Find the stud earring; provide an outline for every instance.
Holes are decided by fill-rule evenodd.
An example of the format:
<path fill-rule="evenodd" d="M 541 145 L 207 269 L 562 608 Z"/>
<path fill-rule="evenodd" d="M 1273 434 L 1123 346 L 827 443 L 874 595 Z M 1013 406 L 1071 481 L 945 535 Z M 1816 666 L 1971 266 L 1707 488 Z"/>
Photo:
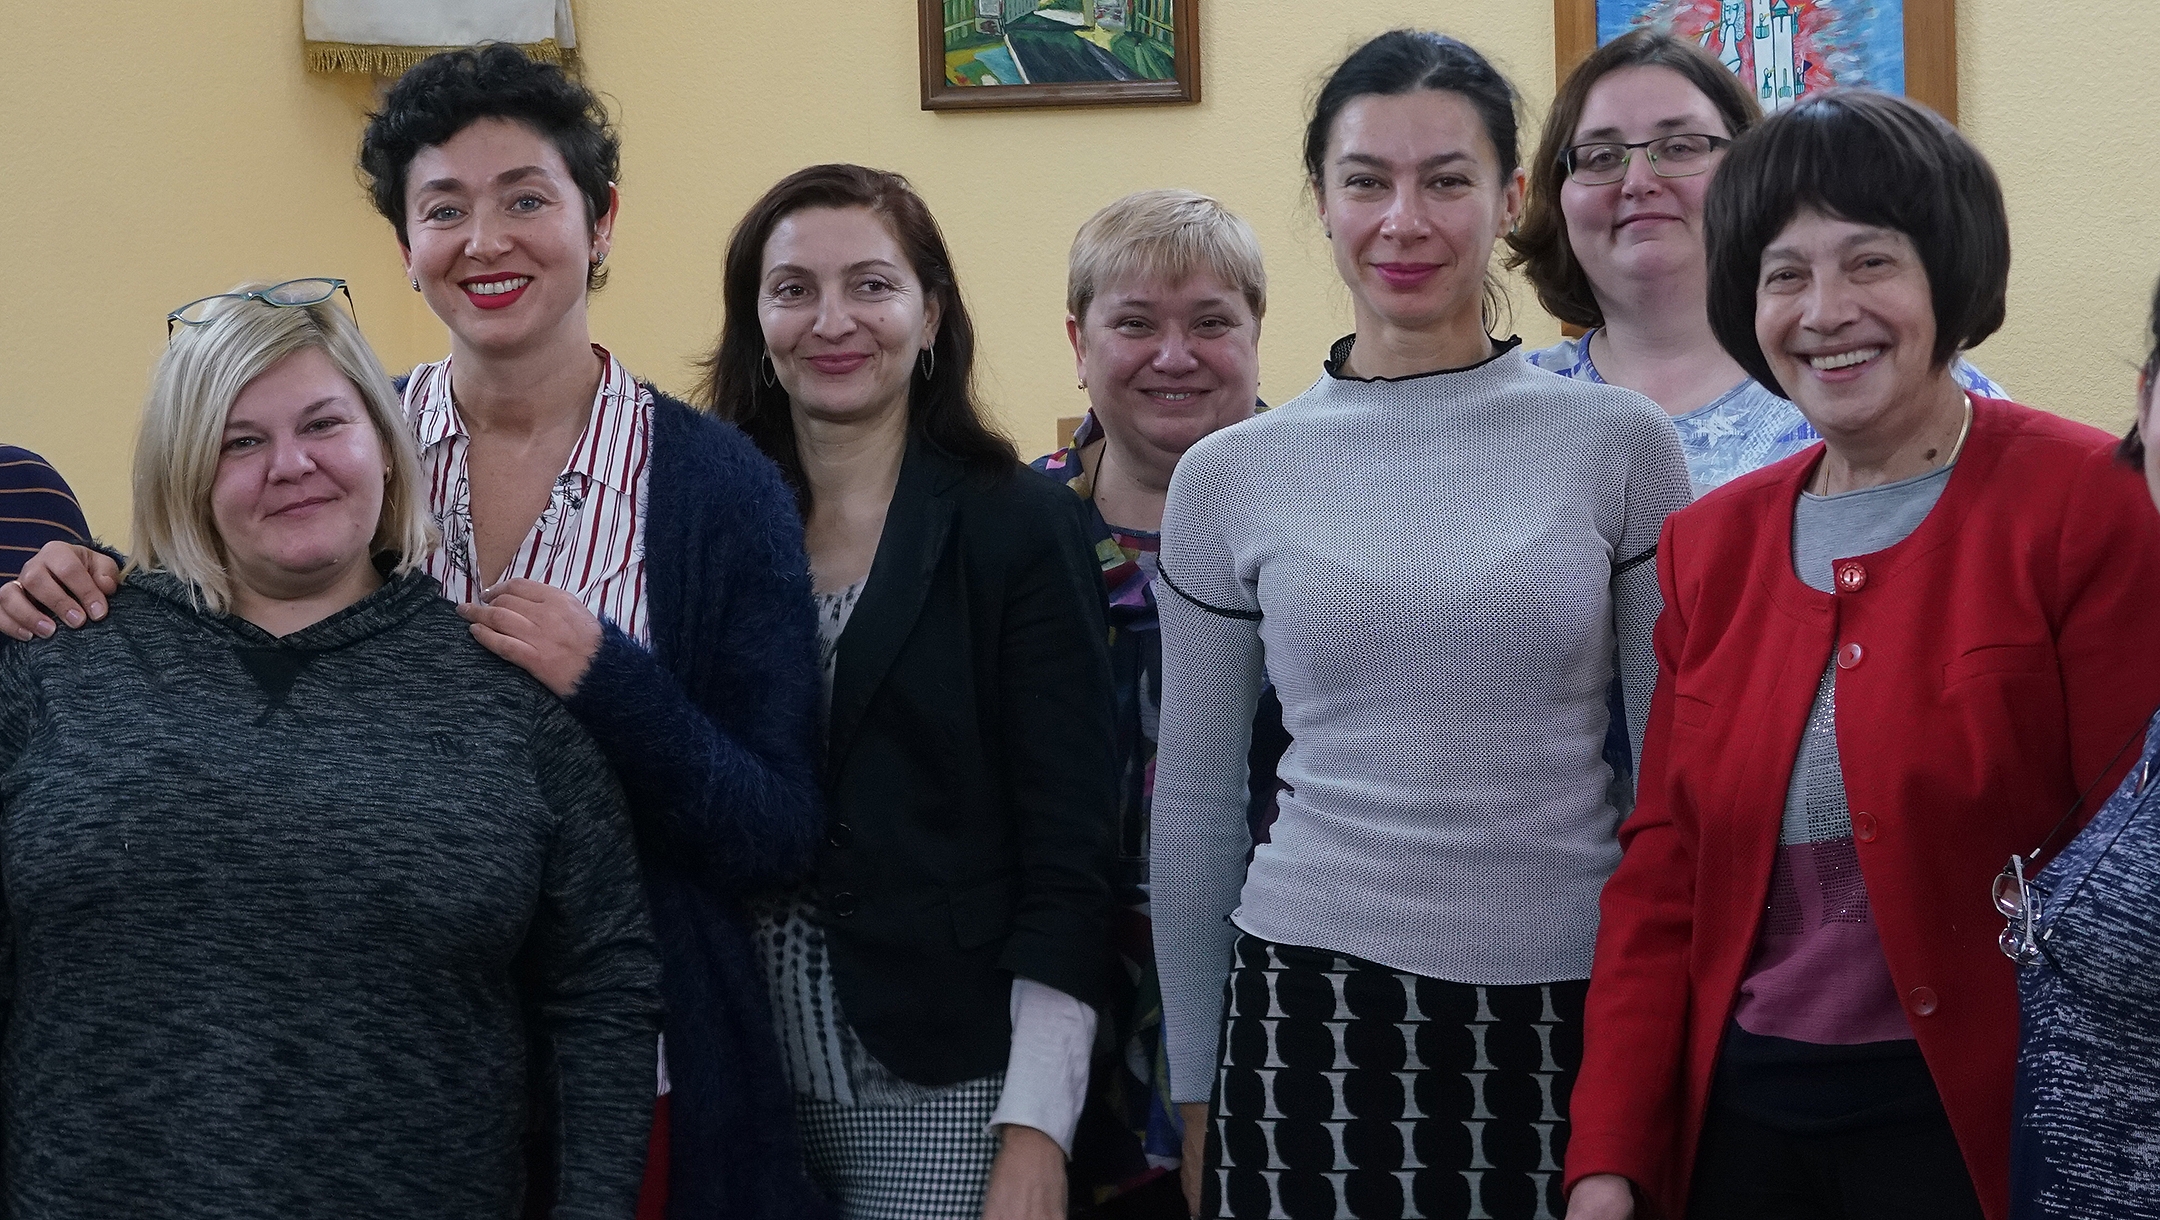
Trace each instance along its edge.
<path fill-rule="evenodd" d="M 416 277 L 413 277 L 410 282 L 412 290 L 416 292 L 421 291 Z"/>
<path fill-rule="evenodd" d="M 1084 391 L 1087 389 L 1087 384 L 1084 378 L 1080 378 L 1077 382 L 1077 389 Z"/>

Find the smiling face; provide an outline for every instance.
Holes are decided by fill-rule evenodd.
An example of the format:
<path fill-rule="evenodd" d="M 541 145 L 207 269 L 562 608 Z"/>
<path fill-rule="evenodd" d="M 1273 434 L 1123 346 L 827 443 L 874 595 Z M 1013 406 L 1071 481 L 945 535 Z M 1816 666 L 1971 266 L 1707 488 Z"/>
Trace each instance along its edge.
<path fill-rule="evenodd" d="M 1091 407 L 1110 437 L 1122 446 L 1136 443 L 1174 460 L 1202 437 L 1253 414 L 1259 383 L 1258 340 L 1260 327 L 1243 295 L 1212 273 L 1201 272 L 1176 283 L 1149 281 L 1111 283 L 1095 297 L 1083 319 L 1067 319 L 1080 375 L 1088 388 Z"/>
<path fill-rule="evenodd" d="M 381 520 L 388 458 L 359 392 L 320 348 L 306 348 L 286 357 L 248 383 L 235 400 L 224 427 L 211 499 L 212 515 L 234 584 L 263 598 L 285 600 L 315 595 L 346 581 L 371 583 L 370 547 Z"/>
<path fill-rule="evenodd" d="M 561 155 L 552 142 L 525 124 L 492 117 L 472 122 L 442 144 L 421 149 L 408 167 L 406 268 L 432 309 L 462 345 L 492 355 L 509 355 L 557 340 L 585 342 L 587 277 L 591 263 L 608 251 L 615 209 L 594 223 Z"/>
<path fill-rule="evenodd" d="M 1511 227 L 1521 210 L 1524 174 L 1503 174 L 1495 147 L 1475 109 L 1463 96 L 1450 91 L 1418 90 L 1402 95 L 1363 95 L 1342 106 L 1329 133 L 1322 178 L 1316 185 L 1320 218 L 1329 231 L 1336 263 L 1361 316 L 1414 332 L 1477 324 L 1485 277 L 1495 241 Z"/>
<path fill-rule="evenodd" d="M 1762 352 L 1789 397 L 1824 436 L 1858 437 L 1878 428 L 1899 428 L 1911 412 L 1928 412 L 1956 385 L 1949 371 L 1932 361 L 1937 330 L 1928 274 L 1913 241 L 1901 232 L 1832 218 L 1811 209 L 1800 211 L 1762 254 L 1756 296 L 1755 333 Z"/>
<path fill-rule="evenodd" d="M 1645 149 L 1634 149 L 1620 182 L 1586 186 L 1562 177 L 1559 198 L 1571 249 L 1599 298 L 1625 298 L 1629 284 L 1680 274 L 1704 280 L 1703 201 L 1723 151 L 1710 153 L 1711 171 L 1689 177 L 1657 177 Z M 1593 142 L 1636 143 L 1686 133 L 1728 137 L 1732 134 L 1711 101 L 1681 74 L 1669 68 L 1647 65 L 1618 69 L 1598 79 L 1588 93 L 1570 146 Z"/>
<path fill-rule="evenodd" d="M 906 409 L 918 358 L 935 340 L 940 313 L 885 222 L 866 207 L 813 207 L 793 212 L 776 223 L 764 247 L 758 295 L 758 318 L 770 358 L 796 416 L 831 423 L 859 422 Z"/>

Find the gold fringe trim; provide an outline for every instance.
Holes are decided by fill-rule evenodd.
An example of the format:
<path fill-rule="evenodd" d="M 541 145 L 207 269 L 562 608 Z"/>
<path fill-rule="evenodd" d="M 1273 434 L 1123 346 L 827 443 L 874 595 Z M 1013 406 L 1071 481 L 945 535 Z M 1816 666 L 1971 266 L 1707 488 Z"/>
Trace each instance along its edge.
<path fill-rule="evenodd" d="M 421 61 L 446 50 L 463 49 L 452 47 L 381 45 L 314 41 L 304 42 L 306 66 L 311 71 L 330 73 L 353 73 L 393 79 L 399 77 Z M 564 49 L 552 38 L 537 43 L 516 45 L 534 59 L 576 70 L 577 60 L 575 49 Z"/>

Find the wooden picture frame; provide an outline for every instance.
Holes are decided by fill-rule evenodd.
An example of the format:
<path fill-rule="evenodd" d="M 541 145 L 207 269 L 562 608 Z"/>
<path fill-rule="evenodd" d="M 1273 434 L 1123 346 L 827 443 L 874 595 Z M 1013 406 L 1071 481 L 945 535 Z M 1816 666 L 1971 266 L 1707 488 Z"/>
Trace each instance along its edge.
<path fill-rule="evenodd" d="M 963 110 L 1199 102 L 1201 95 L 1197 0 L 918 0 L 921 107 L 926 110 Z M 954 78 L 979 74 L 1000 83 L 957 83 Z M 1067 79 L 1037 80 L 1036 74 L 1058 73 Z M 1005 75 L 1017 75 L 1022 83 L 1003 81 Z"/>
<path fill-rule="evenodd" d="M 1934 109 L 1955 125 L 1958 118 L 1958 99 L 1955 0 L 1902 0 L 1905 95 Z M 1598 45 L 1598 0 L 1554 0 L 1556 88 Z"/>

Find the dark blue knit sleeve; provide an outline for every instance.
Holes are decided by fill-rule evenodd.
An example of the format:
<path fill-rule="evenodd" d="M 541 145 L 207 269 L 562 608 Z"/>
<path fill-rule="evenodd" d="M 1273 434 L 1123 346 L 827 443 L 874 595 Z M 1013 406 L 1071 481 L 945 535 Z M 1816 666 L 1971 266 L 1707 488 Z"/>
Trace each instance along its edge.
<path fill-rule="evenodd" d="M 646 649 L 610 624 L 585 677 L 566 704 L 601 746 L 622 779 L 640 836 L 649 846 L 696 856 L 700 876 L 736 890 L 762 888 L 807 872 L 821 822 L 814 767 L 819 681 L 809 571 L 793 499 L 776 471 L 738 432 L 701 417 L 689 428 L 672 416 L 670 427 L 656 430 L 655 471 L 646 538 L 654 650 Z M 671 441 L 679 447 L 672 458 L 658 451 Z M 681 484 L 661 471 L 681 468 Z"/>

